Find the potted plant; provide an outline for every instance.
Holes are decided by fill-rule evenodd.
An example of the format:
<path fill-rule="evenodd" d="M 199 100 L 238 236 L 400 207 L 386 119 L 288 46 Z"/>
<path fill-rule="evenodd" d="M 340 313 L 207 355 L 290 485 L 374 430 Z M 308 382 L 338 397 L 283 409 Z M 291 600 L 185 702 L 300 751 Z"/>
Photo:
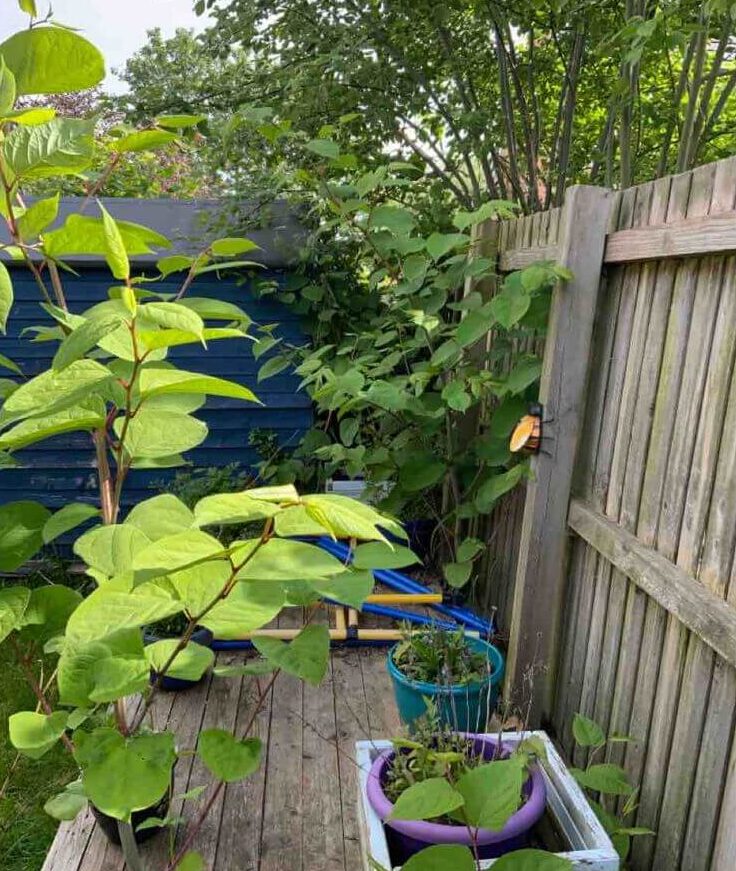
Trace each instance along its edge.
<path fill-rule="evenodd" d="M 536 764 L 537 745 L 533 740 L 513 748 L 496 736 L 459 733 L 440 728 L 430 720 L 425 722 L 414 740 L 394 740 L 392 748 L 381 752 L 374 761 L 367 778 L 367 798 L 386 828 L 392 853 L 398 864 L 405 862 L 414 854 L 431 845 L 458 845 L 470 848 L 478 859 L 493 858 L 527 845 L 532 829 L 545 811 L 546 791 L 543 777 Z"/>
<path fill-rule="evenodd" d="M 490 715 L 495 709 L 505 663 L 500 652 L 495 646 L 480 638 L 470 636 L 461 630 L 451 632 L 431 626 L 427 631 L 409 634 L 388 652 L 387 666 L 393 685 L 397 705 L 402 722 L 410 727 L 427 712 L 427 699 L 433 702 L 438 720 L 442 724 L 463 732 L 483 732 Z"/>

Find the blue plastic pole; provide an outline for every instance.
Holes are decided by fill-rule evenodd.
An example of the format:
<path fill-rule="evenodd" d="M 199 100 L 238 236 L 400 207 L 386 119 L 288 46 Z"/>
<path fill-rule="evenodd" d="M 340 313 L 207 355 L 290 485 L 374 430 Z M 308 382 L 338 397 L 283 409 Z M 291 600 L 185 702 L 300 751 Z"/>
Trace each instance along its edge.
<path fill-rule="evenodd" d="M 456 606 L 434 604 L 429 606 L 447 616 L 451 617 L 464 624 L 469 628 L 479 631 L 482 635 L 489 636 L 494 634 L 494 629 L 491 623 L 475 614 L 467 609 Z M 398 591 L 408 593 L 423 593 L 430 592 L 427 587 L 395 570 L 377 569 L 373 573 L 376 580 Z M 350 560 L 351 555 L 350 548 L 344 544 L 326 537 L 317 539 L 316 544 L 334 556 L 344 561 Z"/>

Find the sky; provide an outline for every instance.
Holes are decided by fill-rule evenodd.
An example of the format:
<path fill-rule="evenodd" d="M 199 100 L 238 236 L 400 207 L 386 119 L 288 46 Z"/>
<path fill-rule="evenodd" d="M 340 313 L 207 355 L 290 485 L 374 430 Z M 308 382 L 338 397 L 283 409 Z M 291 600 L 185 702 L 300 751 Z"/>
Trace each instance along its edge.
<path fill-rule="evenodd" d="M 80 28 L 82 33 L 102 51 L 105 56 L 108 72 L 104 85 L 106 90 L 117 92 L 124 90 L 124 86 L 112 73 L 113 67 L 122 67 L 126 59 L 146 42 L 146 31 L 159 26 L 165 36 L 171 36 L 178 27 L 192 28 L 198 31 L 203 29 L 206 24 L 206 17 L 197 17 L 193 11 L 194 0 L 52 0 L 54 19 L 64 24 Z M 19 10 L 16 0 L 0 0 L 0 42 L 16 31 L 27 26 L 29 17 Z M 49 0 L 37 0 L 39 16 L 44 16 L 48 9 Z"/>

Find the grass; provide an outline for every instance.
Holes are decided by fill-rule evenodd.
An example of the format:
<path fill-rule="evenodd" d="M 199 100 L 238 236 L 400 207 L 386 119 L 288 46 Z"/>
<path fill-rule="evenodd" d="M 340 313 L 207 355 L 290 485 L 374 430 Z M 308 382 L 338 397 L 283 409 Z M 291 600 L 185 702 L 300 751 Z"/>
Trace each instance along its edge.
<path fill-rule="evenodd" d="M 11 651 L 7 645 L 0 647 L 0 789 L 9 774 L 8 781 L 0 801 L 0 855 L 3 867 L 15 871 L 39 871 L 55 834 L 57 823 L 43 811 L 44 803 L 74 777 L 75 764 L 61 745 L 55 747 L 39 760 L 32 760 L 22 757 L 16 762 L 16 752 L 10 744 L 8 736 L 8 716 L 17 710 L 35 710 L 35 699 L 13 658 Z"/>
<path fill-rule="evenodd" d="M 15 871 L 39 871 L 54 837 L 58 823 L 44 812 L 43 807 L 46 801 L 61 790 L 63 786 L 75 777 L 76 765 L 60 743 L 38 760 L 19 757 L 10 743 L 8 735 L 8 717 L 18 710 L 36 710 L 36 700 L 16 662 L 11 647 L 7 643 L 0 645 L 0 860 L 0 868 Z M 78 579 L 69 578 L 61 566 L 50 565 L 44 572 L 26 577 L 21 583 L 33 586 L 51 582 L 78 584 Z M 55 657 L 45 657 L 37 663 L 37 677 L 42 663 L 44 676 L 48 677 L 55 666 Z M 19 584 L 17 579 L 0 578 L 0 585 Z"/>

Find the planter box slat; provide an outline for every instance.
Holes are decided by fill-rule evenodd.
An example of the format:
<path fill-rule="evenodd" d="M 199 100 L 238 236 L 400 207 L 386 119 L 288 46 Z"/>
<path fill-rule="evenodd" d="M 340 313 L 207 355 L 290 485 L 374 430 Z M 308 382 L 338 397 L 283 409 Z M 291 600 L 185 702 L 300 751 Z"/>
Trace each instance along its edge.
<path fill-rule="evenodd" d="M 542 731 L 529 732 L 504 732 L 501 737 L 505 743 L 515 744 L 532 735 L 543 740 L 547 751 L 547 761 L 541 765 L 547 789 L 547 810 L 556 826 L 569 845 L 569 850 L 556 854 L 572 860 L 573 868 L 588 871 L 620 871 L 620 860 L 609 838 L 586 799 L 582 791 L 568 770 L 547 734 Z M 360 741 L 356 743 L 356 757 L 359 767 L 358 796 L 360 833 L 364 871 L 373 871 L 369 857 L 388 871 L 401 871 L 391 864 L 386 836 L 382 822 L 369 803 L 366 788 L 371 765 L 381 752 L 392 747 L 392 741 L 380 740 L 376 741 Z M 496 859 L 481 861 L 481 869 L 491 869 Z"/>

